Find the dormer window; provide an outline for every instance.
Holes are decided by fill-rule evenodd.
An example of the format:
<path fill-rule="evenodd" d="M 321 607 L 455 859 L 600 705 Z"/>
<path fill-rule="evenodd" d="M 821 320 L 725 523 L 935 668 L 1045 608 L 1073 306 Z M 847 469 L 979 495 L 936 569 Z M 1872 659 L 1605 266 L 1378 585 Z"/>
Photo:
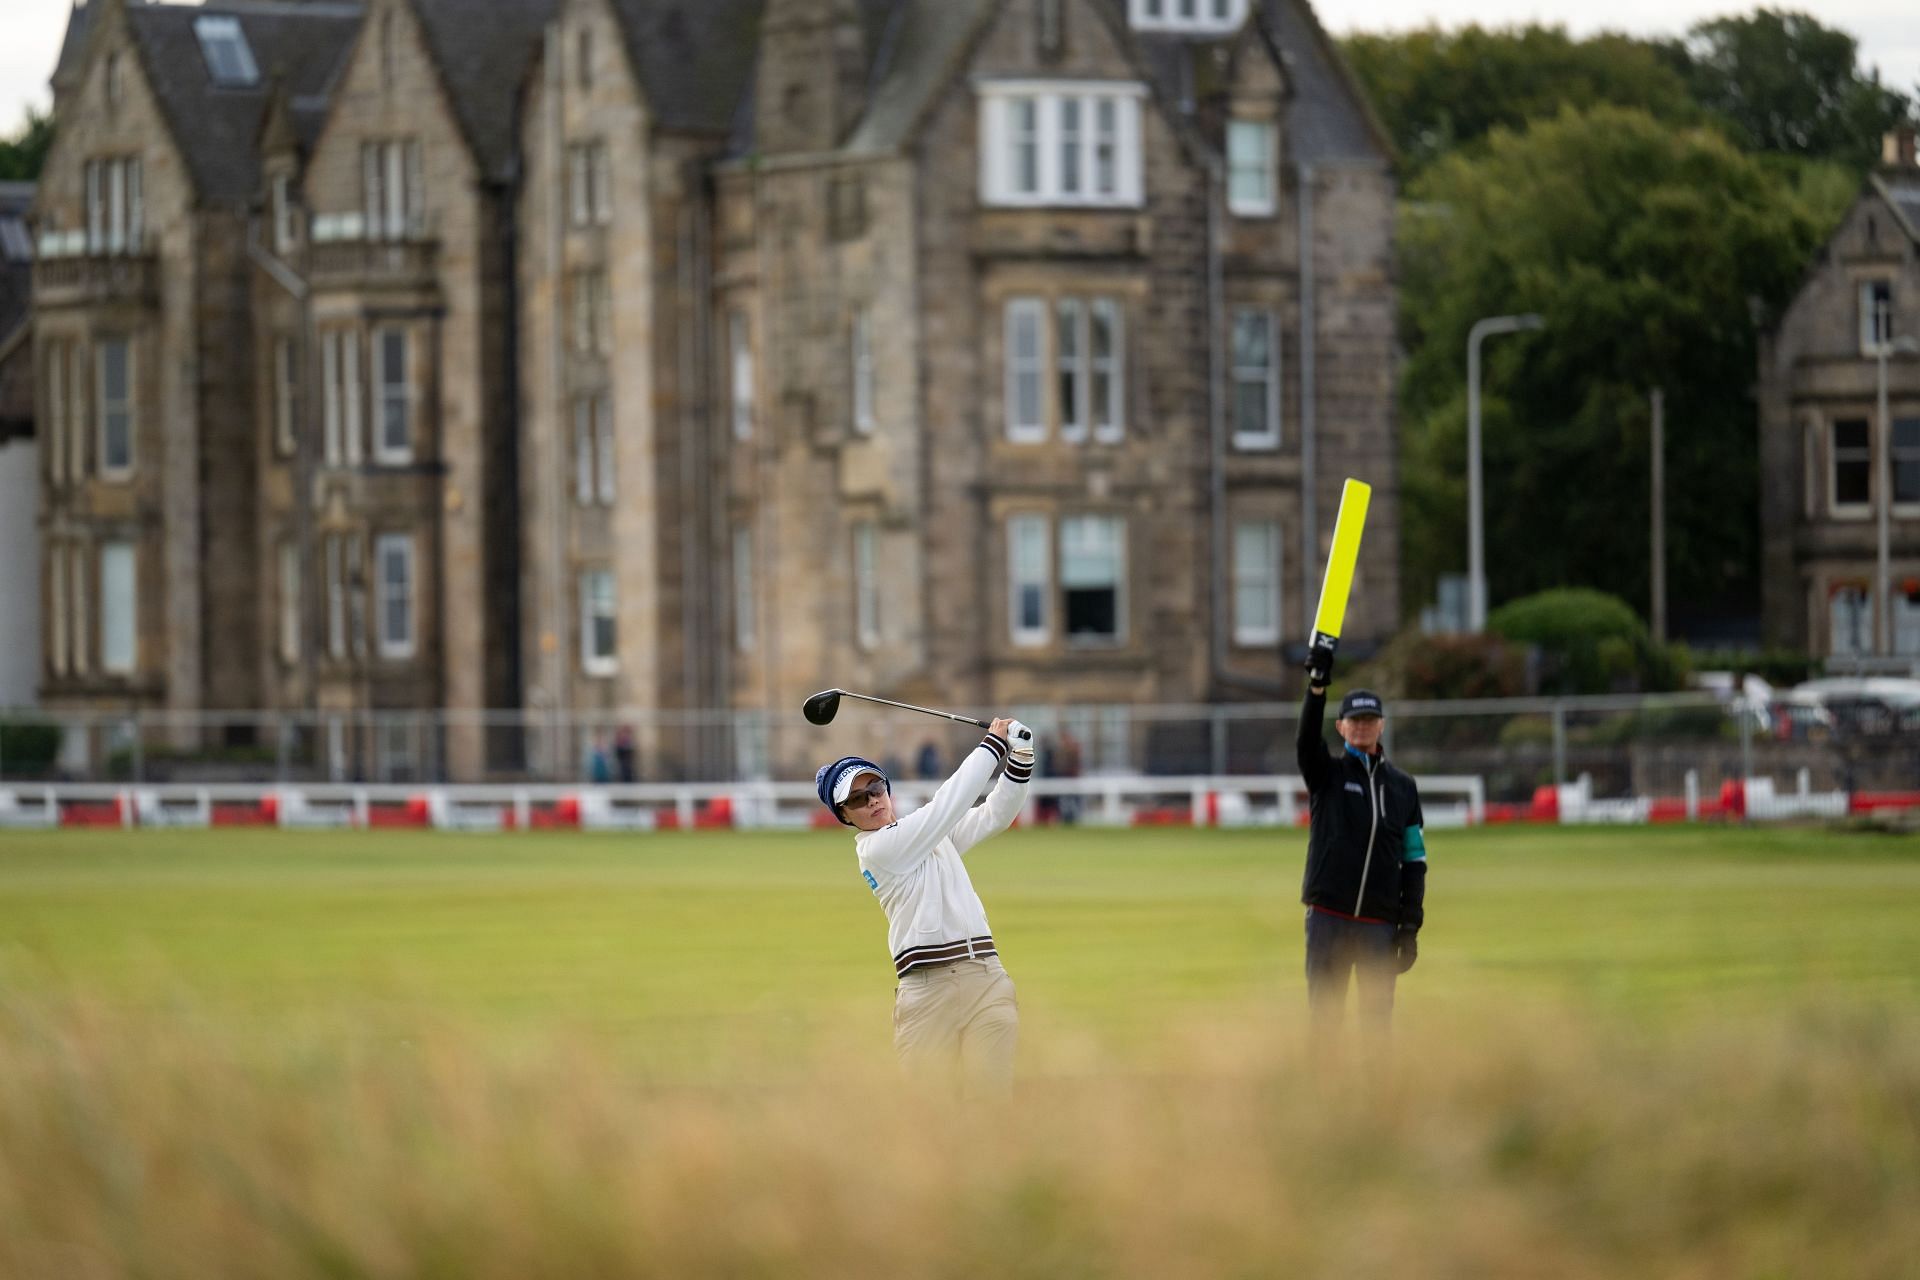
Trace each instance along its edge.
<path fill-rule="evenodd" d="M 230 16 L 210 15 L 197 18 L 194 25 L 209 72 L 216 86 L 242 88 L 255 86 L 258 81 L 257 65 L 238 19 Z"/>
<path fill-rule="evenodd" d="M 1132 25 L 1137 31 L 1205 35 L 1224 35 L 1238 29 L 1247 16 L 1247 0 L 1129 0 Z"/>
<path fill-rule="evenodd" d="M 981 192 L 984 203 L 1001 206 L 1061 206 L 1138 207 L 1142 202 L 1141 105 L 1146 89 L 1137 83 L 1094 81 L 1005 81 L 980 84 Z"/>

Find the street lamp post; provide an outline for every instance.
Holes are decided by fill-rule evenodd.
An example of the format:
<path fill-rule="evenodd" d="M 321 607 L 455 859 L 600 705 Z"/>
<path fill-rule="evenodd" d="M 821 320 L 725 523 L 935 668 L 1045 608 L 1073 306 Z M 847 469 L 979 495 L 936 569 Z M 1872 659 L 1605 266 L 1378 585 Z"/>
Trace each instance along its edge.
<path fill-rule="evenodd" d="M 1890 583 L 1890 511 L 1893 501 L 1891 459 L 1892 437 L 1887 380 L 1888 357 L 1895 352 L 1912 354 L 1920 351 L 1912 336 L 1892 340 L 1887 302 L 1881 301 L 1876 323 L 1877 405 L 1877 443 L 1874 487 L 1876 491 L 1877 553 L 1875 607 L 1875 652 L 1883 657 L 1892 656 L 1894 645 Z"/>
<path fill-rule="evenodd" d="M 1468 631 L 1477 633 L 1485 629 L 1487 593 L 1484 551 L 1480 402 L 1480 350 L 1484 339 L 1491 335 L 1542 329 L 1545 321 L 1539 314 L 1528 313 L 1484 318 L 1474 324 L 1470 332 L 1468 347 L 1469 400 L 1468 411 L 1469 582 L 1468 587 Z"/>

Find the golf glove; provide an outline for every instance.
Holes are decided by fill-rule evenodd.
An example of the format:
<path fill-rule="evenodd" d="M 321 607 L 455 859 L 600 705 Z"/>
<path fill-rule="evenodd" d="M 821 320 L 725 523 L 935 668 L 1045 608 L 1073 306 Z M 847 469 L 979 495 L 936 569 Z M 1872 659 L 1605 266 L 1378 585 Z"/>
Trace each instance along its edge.
<path fill-rule="evenodd" d="M 1305 665 L 1310 685 L 1325 686 L 1330 680 L 1334 657 L 1334 650 L 1332 646 L 1322 643 L 1315 643 L 1310 647 L 1307 660 Z"/>
<path fill-rule="evenodd" d="M 1397 931 L 1395 939 L 1396 972 L 1404 974 L 1414 966 L 1418 956 L 1417 930 L 1402 928 Z"/>
<path fill-rule="evenodd" d="M 1032 730 L 1022 722 L 1013 720 L 1009 729 L 1011 750 L 1009 757 L 1031 766 L 1035 756 L 1036 743 Z"/>

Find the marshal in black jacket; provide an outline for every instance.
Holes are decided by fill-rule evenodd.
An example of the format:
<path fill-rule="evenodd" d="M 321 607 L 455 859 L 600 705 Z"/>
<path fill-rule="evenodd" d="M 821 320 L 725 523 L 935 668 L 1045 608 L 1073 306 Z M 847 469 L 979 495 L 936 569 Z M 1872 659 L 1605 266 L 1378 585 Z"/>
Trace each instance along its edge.
<path fill-rule="evenodd" d="M 1308 692 L 1303 703 L 1297 742 L 1298 765 L 1310 795 L 1310 842 L 1303 887 L 1303 903 L 1356 917 L 1386 922 L 1417 930 L 1422 923 L 1426 865 L 1421 801 L 1413 778 L 1386 760 L 1384 750 L 1367 757 L 1343 745 L 1338 757 L 1330 756 L 1323 737 L 1325 694 Z"/>

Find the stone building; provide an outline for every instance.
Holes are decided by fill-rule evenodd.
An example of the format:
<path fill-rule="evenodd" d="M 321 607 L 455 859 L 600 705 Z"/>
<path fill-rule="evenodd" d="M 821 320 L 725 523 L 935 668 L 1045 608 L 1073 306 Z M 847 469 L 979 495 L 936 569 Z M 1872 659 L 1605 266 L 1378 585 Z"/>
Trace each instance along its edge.
<path fill-rule="evenodd" d="M 32 243 L 26 219 L 35 191 L 32 183 L 0 182 L 0 597 L 10 604 L 0 615 L 0 708 L 32 706 L 38 699 L 41 614 L 39 605 L 38 452 L 34 436 L 34 364 L 30 318 Z"/>
<path fill-rule="evenodd" d="M 1393 629 L 1397 597 L 1391 176 L 1384 142 L 1328 40 L 1304 5 L 1082 0 L 766 0 L 750 58 L 716 29 L 745 30 L 749 16 L 617 0 L 564 0 L 523 120 L 527 179 L 521 224 L 525 417 L 528 636 L 545 646 L 538 683 L 572 705 L 795 707 L 812 689 L 839 683 L 940 706 L 1189 703 L 1291 690 L 1281 645 L 1304 636 L 1343 477 L 1376 484 L 1368 562 L 1349 627 L 1357 648 Z M 766 763 L 748 742 L 731 767 Z"/>
<path fill-rule="evenodd" d="M 482 708 L 634 716 L 650 771 L 734 773 L 785 753 L 702 733 L 652 734 L 650 713 L 714 707 L 787 711 L 825 684 L 972 708 L 1055 703 L 1192 703 L 1297 690 L 1283 647 L 1305 637 L 1342 479 L 1369 479 L 1376 493 L 1347 640 L 1357 650 L 1394 628 L 1398 595 L 1392 179 L 1386 142 L 1305 0 L 236 0 L 202 8 L 97 0 L 77 12 L 55 81 L 61 127 L 38 208 L 35 341 L 61 443 L 42 494 L 50 605 L 45 691 L 54 704 L 309 711 L 333 771 L 381 776 L 571 766 L 582 735 L 485 737 Z"/>
<path fill-rule="evenodd" d="M 1920 329 L 1920 171 L 1910 129 L 1886 138 L 1883 161 L 1812 265 L 1799 292 L 1761 344 L 1759 389 L 1763 549 L 1763 621 L 1767 643 L 1837 658 L 1880 656 L 1920 662 L 1920 353 L 1912 348 Z M 1887 533 L 1888 593 L 1883 601 L 1877 588 L 1883 506 Z M 1885 371 L 1888 414 L 1880 417 L 1880 376 Z"/>

